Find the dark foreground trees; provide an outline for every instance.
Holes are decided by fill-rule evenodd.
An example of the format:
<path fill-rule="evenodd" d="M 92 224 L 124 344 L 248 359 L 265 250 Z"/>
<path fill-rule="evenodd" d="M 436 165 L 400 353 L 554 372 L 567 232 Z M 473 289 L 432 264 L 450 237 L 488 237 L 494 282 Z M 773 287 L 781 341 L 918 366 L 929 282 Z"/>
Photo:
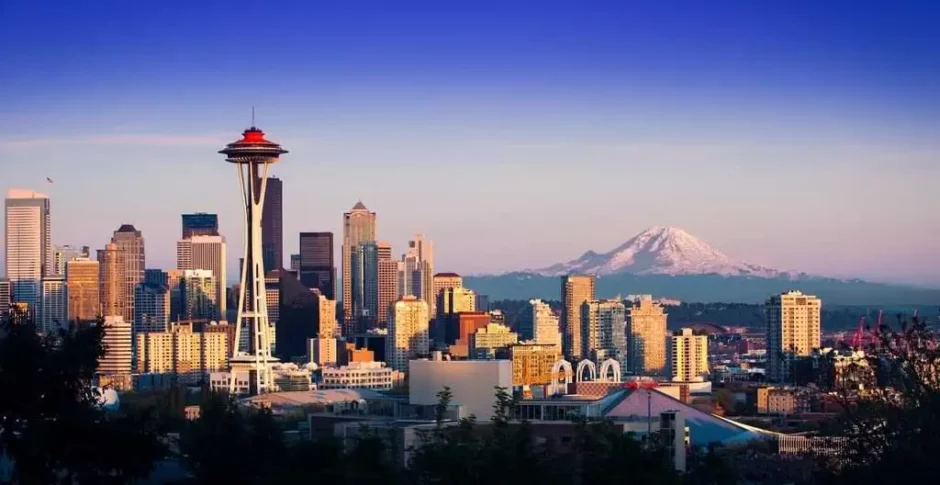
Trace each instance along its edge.
<path fill-rule="evenodd" d="M 102 328 L 97 325 L 75 328 L 40 337 L 31 322 L 22 315 L 16 314 L 0 324 L 0 400 L 0 455 L 13 464 L 12 477 L 13 483 L 28 484 L 80 483 L 125 483 L 133 479 L 148 476 L 154 461 L 163 453 L 154 422 L 145 414 L 106 413 L 98 404 L 98 392 L 92 384 L 98 359 L 102 352 Z"/>

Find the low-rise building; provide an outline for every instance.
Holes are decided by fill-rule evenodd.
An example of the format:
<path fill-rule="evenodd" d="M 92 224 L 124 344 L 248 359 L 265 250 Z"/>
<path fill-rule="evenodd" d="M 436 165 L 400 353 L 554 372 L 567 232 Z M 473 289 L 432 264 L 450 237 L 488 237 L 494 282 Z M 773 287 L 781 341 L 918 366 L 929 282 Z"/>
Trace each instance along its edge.
<path fill-rule="evenodd" d="M 336 367 L 321 367 L 321 379 L 318 383 L 318 389 L 357 389 L 390 390 L 403 380 L 403 373 L 390 368 L 383 362 L 351 362 L 347 365 Z"/>
<path fill-rule="evenodd" d="M 512 363 L 512 386 L 523 386 L 549 384 L 552 378 L 552 369 L 554 364 L 560 357 L 560 346 L 553 344 L 520 343 L 509 347 L 509 358 Z"/>
<path fill-rule="evenodd" d="M 512 363 L 507 360 L 468 360 L 462 361 L 440 360 L 440 353 L 435 353 L 432 359 L 410 360 L 409 365 L 409 403 L 415 405 L 432 405 L 439 402 L 438 394 L 446 387 L 450 389 L 453 403 L 462 406 L 466 415 L 473 414 L 479 421 L 488 420 L 493 414 L 493 407 L 495 400 L 495 388 L 499 387 L 509 389 L 512 385 Z"/>
<path fill-rule="evenodd" d="M 470 335 L 470 357 L 476 359 L 490 359 L 494 358 L 497 350 L 505 348 L 518 343 L 518 334 L 514 332 L 508 327 L 504 325 L 493 323 L 489 323 L 485 327 L 478 329 Z"/>

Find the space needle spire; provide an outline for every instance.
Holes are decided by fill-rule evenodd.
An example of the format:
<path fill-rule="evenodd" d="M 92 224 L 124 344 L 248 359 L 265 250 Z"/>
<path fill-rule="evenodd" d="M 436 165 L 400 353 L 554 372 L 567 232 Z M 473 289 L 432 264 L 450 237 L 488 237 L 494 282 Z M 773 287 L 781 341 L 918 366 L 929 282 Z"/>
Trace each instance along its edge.
<path fill-rule="evenodd" d="M 254 118 L 251 127 L 244 131 L 241 139 L 229 144 L 218 153 L 226 155 L 226 162 L 234 164 L 237 168 L 245 218 L 244 233 L 245 248 L 240 280 L 234 349 L 230 363 L 231 369 L 229 393 L 236 394 L 236 373 L 248 371 L 248 386 L 250 395 L 274 391 L 272 365 L 276 360 L 271 356 L 270 335 L 270 326 L 267 309 L 262 249 L 261 219 L 270 165 L 279 161 L 280 155 L 287 153 L 280 145 L 265 139 L 265 134 L 254 126 Z M 240 347 L 241 331 L 249 331 L 249 344 L 246 352 Z"/>

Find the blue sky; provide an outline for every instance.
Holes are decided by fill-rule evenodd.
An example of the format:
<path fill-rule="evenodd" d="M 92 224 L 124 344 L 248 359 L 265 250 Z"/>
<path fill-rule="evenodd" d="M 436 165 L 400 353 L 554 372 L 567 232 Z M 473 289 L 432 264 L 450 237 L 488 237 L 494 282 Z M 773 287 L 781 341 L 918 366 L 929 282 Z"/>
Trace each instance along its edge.
<path fill-rule="evenodd" d="M 295 252 L 297 231 L 341 230 L 341 214 L 360 198 L 379 215 L 379 235 L 400 252 L 411 234 L 422 231 L 435 241 L 439 269 L 472 274 L 542 266 L 575 257 L 589 249 L 606 251 L 651 225 L 678 225 L 736 258 L 777 268 L 888 281 L 940 284 L 940 54 L 938 2 L 802 1 L 731 2 L 609 1 L 471 1 L 165 2 L 137 1 L 55 2 L 8 0 L 0 3 L 0 159 L 3 188 L 19 186 L 51 192 L 55 242 L 101 247 L 121 223 L 133 223 L 146 234 L 149 266 L 172 267 L 181 211 L 218 212 L 233 264 L 242 250 L 236 174 L 215 152 L 249 125 L 251 105 L 257 106 L 259 127 L 291 151 L 273 173 L 285 180 L 285 252 Z"/>

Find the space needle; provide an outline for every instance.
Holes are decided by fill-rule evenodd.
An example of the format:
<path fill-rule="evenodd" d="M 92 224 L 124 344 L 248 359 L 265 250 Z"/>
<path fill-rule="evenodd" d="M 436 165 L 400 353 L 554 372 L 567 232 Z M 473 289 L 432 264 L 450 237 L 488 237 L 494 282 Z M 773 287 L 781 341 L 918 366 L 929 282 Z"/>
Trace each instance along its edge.
<path fill-rule="evenodd" d="M 280 155 L 287 153 L 280 145 L 265 139 L 265 133 L 253 126 L 244 131 L 241 139 L 227 145 L 218 153 L 226 155 L 226 161 L 237 167 L 245 217 L 244 236 L 245 245 L 244 258 L 241 271 L 233 356 L 230 362 L 231 372 L 229 391 L 233 396 L 236 392 L 236 373 L 248 372 L 249 396 L 274 391 L 272 364 L 276 361 L 271 354 L 269 321 L 267 307 L 262 250 L 261 219 L 270 166 L 279 161 Z M 247 329 L 250 337 L 247 351 L 240 349 L 241 332 Z"/>

